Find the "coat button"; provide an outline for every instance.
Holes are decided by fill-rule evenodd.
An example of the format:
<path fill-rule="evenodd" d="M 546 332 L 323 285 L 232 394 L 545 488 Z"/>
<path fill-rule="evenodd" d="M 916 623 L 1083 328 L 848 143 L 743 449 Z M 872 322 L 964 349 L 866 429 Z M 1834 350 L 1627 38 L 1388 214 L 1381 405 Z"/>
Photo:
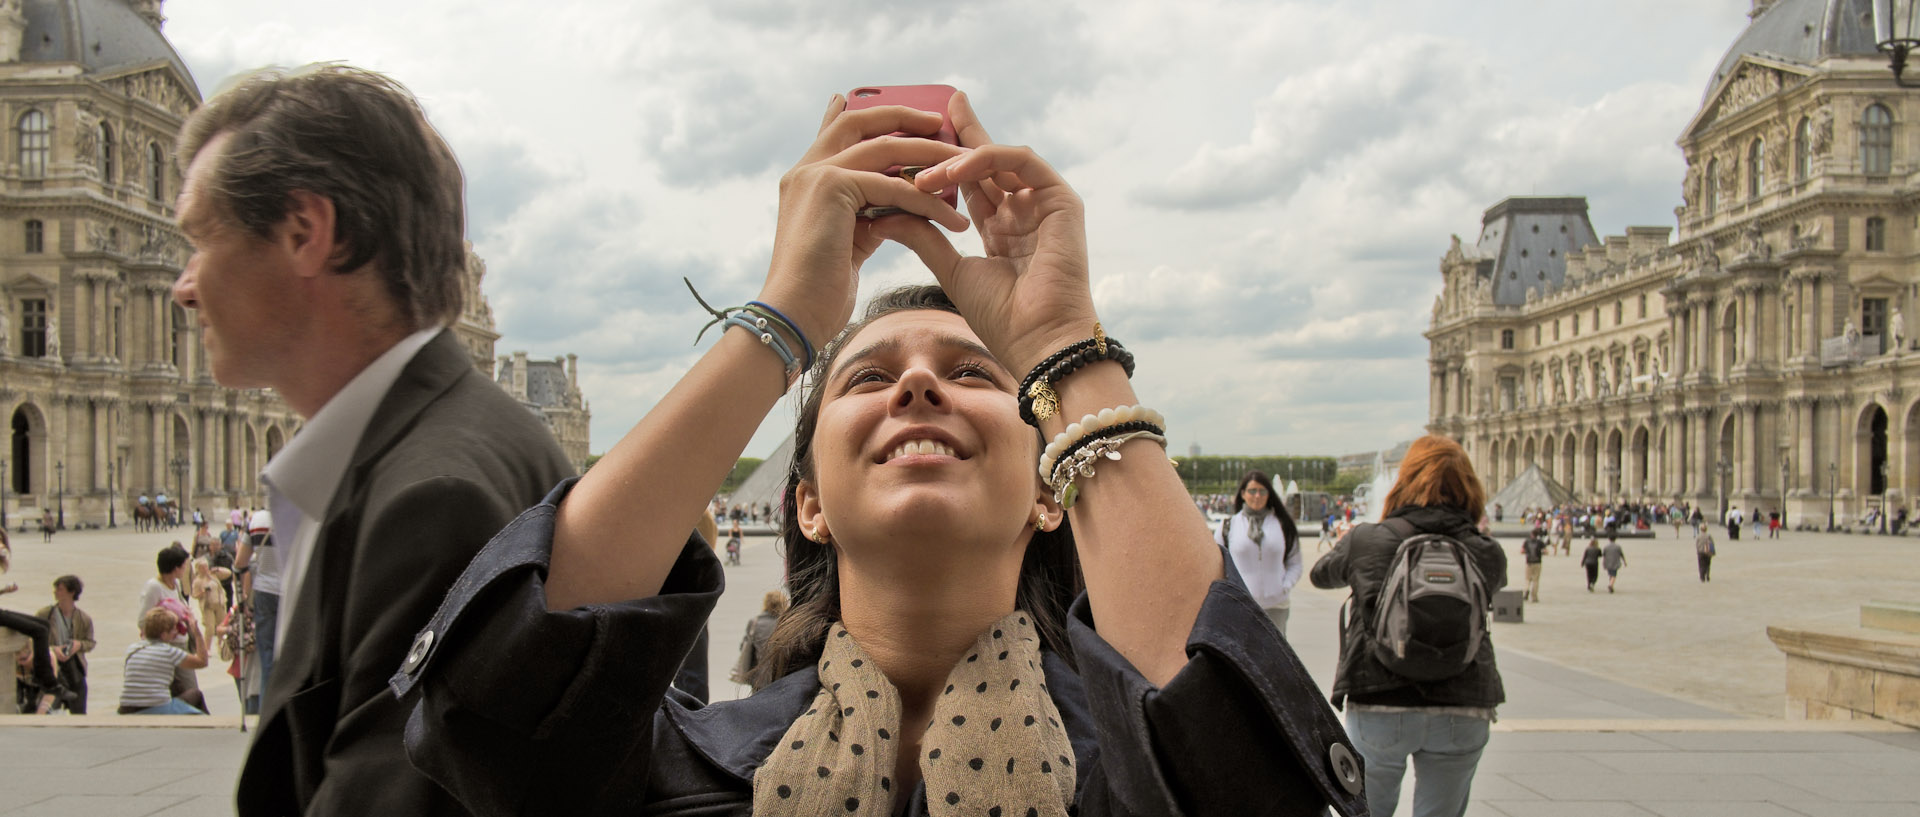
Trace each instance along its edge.
<path fill-rule="evenodd" d="M 430 629 L 421 633 L 411 647 L 405 659 L 403 670 L 411 674 L 417 671 L 430 652 L 434 641 L 434 633 Z"/>
<path fill-rule="evenodd" d="M 1350 794 L 1358 795 L 1362 792 L 1363 782 L 1360 764 L 1347 746 L 1341 743 L 1333 743 L 1329 749 L 1329 758 L 1336 778 L 1342 787 Z"/>

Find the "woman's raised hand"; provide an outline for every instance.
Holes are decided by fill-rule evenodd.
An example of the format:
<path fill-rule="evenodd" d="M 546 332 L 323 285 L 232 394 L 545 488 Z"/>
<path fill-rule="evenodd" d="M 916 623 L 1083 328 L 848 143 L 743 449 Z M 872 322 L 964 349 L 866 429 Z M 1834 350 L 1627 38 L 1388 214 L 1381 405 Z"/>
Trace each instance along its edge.
<path fill-rule="evenodd" d="M 873 227 L 891 221 L 910 221 L 925 226 L 924 218 L 958 232 L 967 228 L 968 220 L 940 198 L 906 180 L 883 174 L 889 167 L 933 165 L 965 152 L 960 148 L 932 139 L 890 136 L 895 133 L 934 134 L 943 123 L 940 115 L 895 105 L 847 112 L 844 96 L 834 96 L 815 141 L 796 166 L 781 178 L 778 222 L 770 271 L 760 299 L 780 308 L 818 345 L 833 336 L 850 320 L 857 291 L 859 268 L 879 246 L 886 235 Z M 898 207 L 913 215 L 892 216 L 863 224 L 855 213 L 873 205 Z"/>
<path fill-rule="evenodd" d="M 920 256 L 987 346 L 1014 375 L 1021 375 L 1056 350 L 1091 336 L 1095 319 L 1089 286 L 1084 211 L 1081 199 L 1056 171 L 1029 148 L 993 144 L 963 94 L 955 93 L 948 111 L 965 152 L 919 173 L 913 182 L 922 191 L 938 191 L 958 184 L 983 240 L 986 257 L 963 257 L 937 229 L 914 218 L 887 219 L 874 224 L 873 234 L 901 242 Z"/>

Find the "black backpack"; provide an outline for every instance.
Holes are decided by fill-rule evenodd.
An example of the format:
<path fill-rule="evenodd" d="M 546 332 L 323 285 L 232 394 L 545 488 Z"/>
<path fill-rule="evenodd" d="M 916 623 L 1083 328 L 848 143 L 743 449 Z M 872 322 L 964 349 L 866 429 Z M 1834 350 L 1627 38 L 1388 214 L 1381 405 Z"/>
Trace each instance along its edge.
<path fill-rule="evenodd" d="M 1451 535 L 1419 532 L 1403 519 L 1389 519 L 1383 524 L 1403 537 L 1377 596 L 1371 628 L 1373 656 L 1392 673 L 1416 681 L 1439 681 L 1462 673 L 1473 664 L 1486 632 L 1490 593 L 1466 546 Z"/>

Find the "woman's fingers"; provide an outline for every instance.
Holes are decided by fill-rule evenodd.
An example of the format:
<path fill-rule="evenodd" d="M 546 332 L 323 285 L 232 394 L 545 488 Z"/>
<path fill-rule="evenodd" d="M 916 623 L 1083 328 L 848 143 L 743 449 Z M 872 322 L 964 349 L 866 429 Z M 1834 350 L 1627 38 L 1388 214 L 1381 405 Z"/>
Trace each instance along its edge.
<path fill-rule="evenodd" d="M 846 98 L 836 92 L 830 100 L 829 105 L 817 130 L 817 136 L 824 133 L 828 127 L 832 124 L 845 109 L 846 105 Z"/>
<path fill-rule="evenodd" d="M 912 184 L 902 179 L 868 171 L 833 168 L 829 170 L 841 181 L 843 194 L 849 196 L 850 212 L 872 207 L 897 207 L 906 212 L 937 223 L 954 231 L 963 231 L 971 225 L 968 219 L 957 210 L 936 195 L 919 190 Z"/>
<path fill-rule="evenodd" d="M 970 101 L 964 92 L 955 92 L 949 100 L 948 120 L 952 122 L 961 146 L 972 148 L 992 144 L 992 141 L 970 105 Z"/>
<path fill-rule="evenodd" d="M 901 137 L 888 135 L 861 141 L 837 153 L 822 163 L 850 169 L 878 172 L 892 167 L 923 167 L 937 164 L 963 154 L 966 149 L 930 139 L 915 137 Z"/>
<path fill-rule="evenodd" d="M 982 183 L 982 188 L 991 198 L 994 186 L 1004 193 L 1015 192 L 1022 188 L 1041 189 L 1066 185 L 1065 181 L 1052 167 L 1029 148 L 1003 145 L 986 145 L 972 150 L 929 168 L 916 176 L 914 184 L 924 190 L 939 190 L 957 184 Z"/>
<path fill-rule="evenodd" d="M 872 221 L 870 231 L 876 238 L 895 241 L 915 253 L 929 270 L 934 272 L 937 279 L 942 279 L 959 264 L 963 256 L 954 247 L 948 237 L 930 222 L 921 219 L 903 216 L 892 216 Z"/>
<path fill-rule="evenodd" d="M 824 125 L 815 141 L 800 162 L 804 164 L 823 160 L 865 140 L 894 133 L 904 133 L 912 135 L 931 135 L 937 132 L 944 121 L 940 114 L 899 106 L 883 106 L 867 109 L 850 111 L 844 110 L 844 101 L 837 101 L 834 105 L 843 109 Z"/>

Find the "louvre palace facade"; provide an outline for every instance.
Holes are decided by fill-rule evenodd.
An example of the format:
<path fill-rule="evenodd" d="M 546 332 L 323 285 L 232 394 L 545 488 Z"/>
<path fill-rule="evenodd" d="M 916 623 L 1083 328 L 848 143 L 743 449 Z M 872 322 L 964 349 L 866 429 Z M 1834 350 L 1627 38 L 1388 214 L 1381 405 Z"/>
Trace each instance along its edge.
<path fill-rule="evenodd" d="M 1514 197 L 1487 210 L 1477 242 L 1455 240 L 1440 263 L 1444 284 L 1430 324 L 1430 430 L 1462 440 L 1492 493 L 1533 464 L 1584 500 L 1687 500 L 1706 507 L 1785 508 L 1789 526 L 1826 526 L 1830 506 L 1841 525 L 1880 507 L 1910 507 L 1920 487 L 1920 353 L 1905 322 L 1920 291 L 1920 93 L 1896 87 L 1886 58 L 1875 51 L 1870 0 L 1755 0 L 1751 20 L 1712 76 L 1701 107 L 1677 139 L 1687 163 L 1674 227 L 1628 227 L 1624 236 L 1595 237 L 1579 197 Z"/>
<path fill-rule="evenodd" d="M 0 509 L 15 530 L 51 509 L 68 527 L 128 522 L 133 497 L 163 493 L 205 510 L 266 505 L 259 471 L 299 428 L 300 420 L 271 390 L 236 390 L 216 386 L 207 367 L 198 324 L 169 296 L 188 249 L 172 218 L 181 177 L 172 144 L 184 119 L 201 101 L 195 80 L 162 34 L 162 0 L 0 0 L 0 262 L 0 416 L 7 420 L 8 445 L 0 450 Z M 469 250 L 464 313 L 455 328 L 479 371 L 492 379 L 497 331 L 481 287 L 485 265 Z"/>

